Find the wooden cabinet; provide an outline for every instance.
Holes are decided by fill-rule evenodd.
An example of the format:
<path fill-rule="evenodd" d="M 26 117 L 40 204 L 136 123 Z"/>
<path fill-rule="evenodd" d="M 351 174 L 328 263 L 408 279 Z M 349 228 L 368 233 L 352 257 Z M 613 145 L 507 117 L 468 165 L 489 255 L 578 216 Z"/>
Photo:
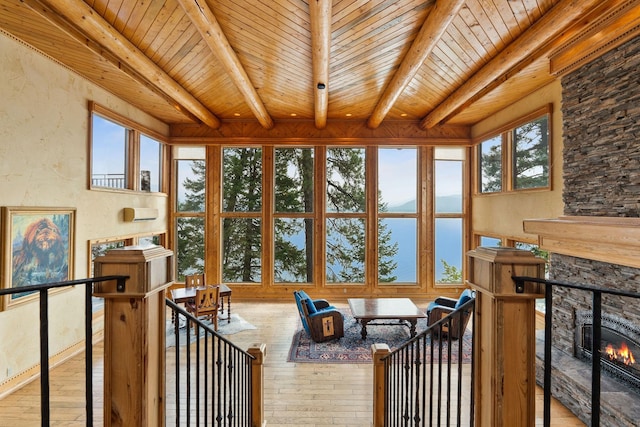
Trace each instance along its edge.
<path fill-rule="evenodd" d="M 104 329 L 104 426 L 136 426 L 147 427 L 164 425 L 165 411 L 164 401 L 165 397 L 165 291 L 173 282 L 173 253 L 159 246 L 143 247 L 134 246 L 109 251 L 106 255 L 97 257 L 94 262 L 94 276 L 128 275 L 124 289 L 117 289 L 115 281 L 98 284 L 94 290 L 94 296 L 105 298 Z"/>
<path fill-rule="evenodd" d="M 544 277 L 545 261 L 535 256 L 529 251 L 501 247 L 491 248 L 480 247 L 468 253 L 470 269 L 468 283 L 476 292 L 476 342 L 474 358 L 475 367 L 476 425 L 483 427 L 506 427 L 535 426 L 535 299 L 544 297 L 543 285 L 528 282 L 523 293 L 517 293 L 512 276 Z"/>

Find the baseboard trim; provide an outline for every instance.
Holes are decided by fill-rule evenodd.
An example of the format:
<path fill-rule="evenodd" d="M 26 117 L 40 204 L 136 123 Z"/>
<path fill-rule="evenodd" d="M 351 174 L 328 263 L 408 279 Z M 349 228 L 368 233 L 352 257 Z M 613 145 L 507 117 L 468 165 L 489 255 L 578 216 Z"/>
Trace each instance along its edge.
<path fill-rule="evenodd" d="M 14 376 L 9 378 L 0 384 L 0 400 L 15 392 L 40 377 L 40 363 Z M 65 349 L 54 355 L 50 356 L 49 361 L 50 370 L 60 365 L 81 353 L 85 351 L 85 342 L 81 341 Z M 93 334 L 93 344 L 102 341 L 105 333 L 101 330 Z"/>

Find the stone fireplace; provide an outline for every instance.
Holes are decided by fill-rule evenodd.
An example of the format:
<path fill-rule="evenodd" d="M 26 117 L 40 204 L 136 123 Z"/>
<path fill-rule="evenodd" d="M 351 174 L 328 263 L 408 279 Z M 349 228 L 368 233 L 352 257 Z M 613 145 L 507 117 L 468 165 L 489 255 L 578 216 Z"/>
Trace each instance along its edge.
<path fill-rule="evenodd" d="M 525 231 L 539 236 L 540 247 L 550 251 L 549 280 L 640 293 L 640 103 L 640 76 L 637 65 L 640 61 L 640 38 L 636 37 L 562 77 L 564 217 L 546 220 L 526 220 L 524 226 Z M 585 422 L 590 420 L 590 359 L 595 352 L 586 343 L 591 335 L 591 294 L 583 291 L 554 288 L 553 295 L 552 361 L 553 365 L 552 394 Z M 601 426 L 635 426 L 640 418 L 640 362 L 627 363 L 607 359 L 602 374 L 602 391 Z M 636 358 L 640 359 L 640 300 L 618 296 L 602 296 L 602 337 L 619 348 L 624 343 Z M 542 380 L 542 365 L 538 362 L 537 377 Z M 617 357 L 624 359 L 625 350 L 617 349 Z M 596 353 L 606 352 L 606 347 Z"/>
<path fill-rule="evenodd" d="M 627 218 L 567 216 L 554 219 L 526 220 L 524 225 L 525 231 L 539 235 L 540 246 L 552 252 L 549 272 L 550 280 L 640 294 L 640 235 L 640 218 Z M 552 335 L 554 377 L 555 384 L 553 394 L 578 415 L 582 414 L 588 422 L 590 398 L 590 360 L 593 354 L 590 342 L 592 330 L 592 293 L 568 288 L 553 288 Z M 616 295 L 603 295 L 601 320 L 603 345 L 596 353 L 602 355 L 603 365 L 603 390 L 623 390 L 627 394 L 625 402 L 634 401 L 633 407 L 640 406 L 640 299 Z M 538 380 L 542 380 L 542 334 L 539 334 L 540 342 Z M 613 356 L 607 356 L 606 352 L 609 344 L 613 347 Z M 612 413 L 624 416 L 624 410 L 611 409 Z M 635 425 L 634 422 L 607 425 Z M 576 397 L 575 389 L 581 390 L 581 397 Z M 632 353 L 626 355 L 623 345 Z M 640 414 L 632 413 L 636 420 Z"/>
<path fill-rule="evenodd" d="M 601 359 L 603 372 L 624 383 L 636 392 L 640 392 L 640 343 L 640 330 L 636 324 L 618 316 L 605 314 L 602 316 L 601 345 L 595 352 Z M 593 319 L 591 311 L 576 311 L 575 352 L 577 358 L 589 362 L 594 354 L 592 346 Z"/>

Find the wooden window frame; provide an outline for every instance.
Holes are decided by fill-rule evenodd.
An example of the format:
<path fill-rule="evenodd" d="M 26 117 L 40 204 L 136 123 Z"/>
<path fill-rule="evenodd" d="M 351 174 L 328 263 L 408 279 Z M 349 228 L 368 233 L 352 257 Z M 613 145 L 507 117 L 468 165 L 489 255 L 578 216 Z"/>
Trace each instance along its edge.
<path fill-rule="evenodd" d="M 159 192 L 155 193 L 168 193 L 169 175 L 167 166 L 168 160 L 168 151 L 166 138 L 159 133 L 90 100 L 89 105 L 88 167 L 87 188 L 91 190 L 102 191 L 131 192 L 141 192 L 148 194 L 149 192 L 140 190 L 140 137 L 144 135 L 159 142 L 161 146 L 159 162 L 160 166 L 159 187 Z M 93 166 L 93 118 L 95 114 L 102 118 L 125 128 L 127 133 L 125 167 L 125 188 L 93 186 L 92 182 Z"/>
<path fill-rule="evenodd" d="M 499 194 L 528 192 L 551 191 L 552 189 L 553 174 L 552 167 L 553 162 L 552 155 L 553 140 L 552 135 L 552 122 L 553 104 L 547 104 L 545 106 L 532 111 L 489 132 L 483 134 L 474 138 L 472 144 L 476 147 L 473 151 L 474 155 L 473 163 L 474 167 L 473 182 L 474 195 L 479 196 L 490 196 Z M 513 139 L 513 132 L 519 127 L 544 116 L 547 116 L 548 130 L 548 182 L 546 186 L 519 189 L 514 187 L 515 173 L 514 167 L 515 157 L 515 147 Z M 482 192 L 481 171 L 480 163 L 481 159 L 481 144 L 486 141 L 499 135 L 502 137 L 501 177 L 502 181 L 502 190 L 493 192 Z"/>

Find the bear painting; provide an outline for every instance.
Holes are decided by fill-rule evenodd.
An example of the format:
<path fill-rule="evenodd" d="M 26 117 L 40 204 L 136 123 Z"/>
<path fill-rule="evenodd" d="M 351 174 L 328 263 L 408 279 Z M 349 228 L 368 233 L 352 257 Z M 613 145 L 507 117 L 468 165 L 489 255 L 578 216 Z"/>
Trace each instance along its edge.
<path fill-rule="evenodd" d="M 69 246 L 70 214 L 52 214 L 48 215 L 36 214 L 21 214 L 12 216 L 12 287 L 16 287 L 69 280 Z"/>

